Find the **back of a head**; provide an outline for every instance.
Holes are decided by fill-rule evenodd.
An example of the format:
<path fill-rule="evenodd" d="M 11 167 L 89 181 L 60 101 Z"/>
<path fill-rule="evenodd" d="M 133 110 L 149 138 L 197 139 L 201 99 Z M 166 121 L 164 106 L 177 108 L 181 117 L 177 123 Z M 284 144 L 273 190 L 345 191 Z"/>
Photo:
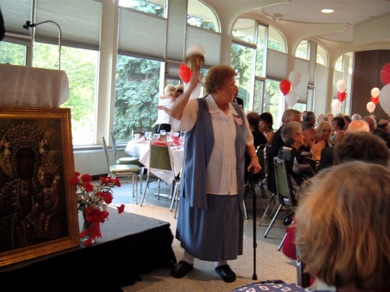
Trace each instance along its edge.
<path fill-rule="evenodd" d="M 389 275 L 390 263 L 390 169 L 381 165 L 354 161 L 334 166 L 319 172 L 312 180 L 311 185 L 306 188 L 296 211 L 296 219 L 297 229 L 296 242 L 300 252 L 300 257 L 305 264 L 306 271 L 311 275 L 322 280 L 328 285 L 338 288 L 349 286 L 353 286 L 362 291 L 389 291 L 390 287 L 390 279 Z"/>
<path fill-rule="evenodd" d="M 346 132 L 350 133 L 351 132 L 358 132 L 360 131 L 369 132 L 370 130 L 368 123 L 362 120 L 352 120 L 347 129 Z"/>
<path fill-rule="evenodd" d="M 348 161 L 354 160 L 358 160 L 367 162 L 380 164 L 388 167 L 390 160 L 390 153 L 384 140 L 377 136 L 369 132 L 363 132 L 359 131 L 361 132 L 348 133 L 344 136 L 343 140 L 336 144 L 334 151 L 334 164 L 339 164 L 344 163 Z"/>
<path fill-rule="evenodd" d="M 364 119 L 363 120 L 367 122 L 369 126 L 371 132 L 375 130 L 377 126 L 377 123 L 375 118 L 371 116 L 366 116 L 362 118 Z"/>
<path fill-rule="evenodd" d="M 306 111 L 302 112 L 302 122 L 305 123 L 312 124 L 313 127 L 316 121 L 316 117 L 314 112 L 312 111 Z"/>
<path fill-rule="evenodd" d="M 176 96 L 176 89 L 175 85 L 170 84 L 166 85 L 166 86 L 164 90 L 164 94 L 168 96 Z"/>
<path fill-rule="evenodd" d="M 301 115 L 301 114 L 298 110 L 292 109 L 288 109 L 286 110 L 285 110 L 282 116 L 282 123 L 284 124 L 293 121 L 300 121 Z"/>
<path fill-rule="evenodd" d="M 361 120 L 361 115 L 356 113 L 352 115 L 351 118 L 352 122 L 354 120 Z"/>
<path fill-rule="evenodd" d="M 253 112 L 253 111 L 246 114 L 249 125 L 253 127 L 254 129 L 258 129 L 259 127 L 259 123 L 260 119 L 259 118 L 259 114 L 255 112 Z"/>

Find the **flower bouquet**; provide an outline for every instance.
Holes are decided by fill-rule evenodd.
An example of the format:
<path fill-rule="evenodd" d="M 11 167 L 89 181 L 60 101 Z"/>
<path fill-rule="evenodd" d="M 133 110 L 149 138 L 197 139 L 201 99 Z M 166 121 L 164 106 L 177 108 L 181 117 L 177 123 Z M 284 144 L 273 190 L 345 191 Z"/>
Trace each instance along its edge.
<path fill-rule="evenodd" d="M 71 184 L 76 186 L 77 208 L 82 213 L 84 220 L 83 226 L 80 237 L 86 247 L 92 245 L 95 240 L 102 237 L 100 229 L 100 223 L 104 223 L 108 217 L 107 207 L 112 201 L 113 197 L 112 192 L 112 188 L 116 186 L 121 187 L 120 181 L 116 177 L 108 175 L 107 177 L 99 177 L 99 183 L 93 183 L 91 175 L 87 174 L 80 175 L 80 173 L 76 172 L 74 176 L 71 180 Z M 118 208 L 118 213 L 122 213 L 125 207 L 123 204 Z"/>

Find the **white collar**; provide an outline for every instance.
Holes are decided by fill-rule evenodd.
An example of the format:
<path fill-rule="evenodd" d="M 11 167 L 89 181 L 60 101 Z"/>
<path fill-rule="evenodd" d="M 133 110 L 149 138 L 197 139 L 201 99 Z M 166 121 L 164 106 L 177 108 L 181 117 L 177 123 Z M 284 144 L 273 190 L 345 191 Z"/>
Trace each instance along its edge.
<path fill-rule="evenodd" d="M 216 113 L 221 112 L 221 110 L 216 103 L 212 95 L 209 94 L 205 96 L 206 101 L 208 105 L 209 111 L 211 113 Z M 229 107 L 229 111 L 228 116 L 232 114 L 235 116 L 239 115 L 238 114 L 233 105 L 230 102 Z"/>

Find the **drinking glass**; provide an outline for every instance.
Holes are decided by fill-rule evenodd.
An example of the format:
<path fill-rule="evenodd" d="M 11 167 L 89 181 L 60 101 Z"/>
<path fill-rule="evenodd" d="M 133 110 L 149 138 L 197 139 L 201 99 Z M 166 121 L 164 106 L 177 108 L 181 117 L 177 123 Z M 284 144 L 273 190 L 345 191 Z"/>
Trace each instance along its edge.
<path fill-rule="evenodd" d="M 152 136 L 152 132 L 145 132 L 145 137 L 147 140 L 151 140 L 150 139 Z"/>

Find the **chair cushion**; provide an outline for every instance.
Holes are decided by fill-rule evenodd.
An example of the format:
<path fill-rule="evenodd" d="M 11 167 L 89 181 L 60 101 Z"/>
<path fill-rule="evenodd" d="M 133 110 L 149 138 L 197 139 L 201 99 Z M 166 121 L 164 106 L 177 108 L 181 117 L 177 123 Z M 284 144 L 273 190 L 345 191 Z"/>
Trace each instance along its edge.
<path fill-rule="evenodd" d="M 127 156 L 125 157 L 121 157 L 117 159 L 116 163 L 119 164 L 133 164 L 137 165 L 139 162 L 139 158 L 137 157 L 129 157 L 131 156 L 127 157 Z"/>
<path fill-rule="evenodd" d="M 141 167 L 137 165 L 131 164 L 118 164 L 114 165 L 111 165 L 110 168 L 110 172 L 116 174 L 121 174 L 130 172 L 138 174 L 141 172 Z"/>

